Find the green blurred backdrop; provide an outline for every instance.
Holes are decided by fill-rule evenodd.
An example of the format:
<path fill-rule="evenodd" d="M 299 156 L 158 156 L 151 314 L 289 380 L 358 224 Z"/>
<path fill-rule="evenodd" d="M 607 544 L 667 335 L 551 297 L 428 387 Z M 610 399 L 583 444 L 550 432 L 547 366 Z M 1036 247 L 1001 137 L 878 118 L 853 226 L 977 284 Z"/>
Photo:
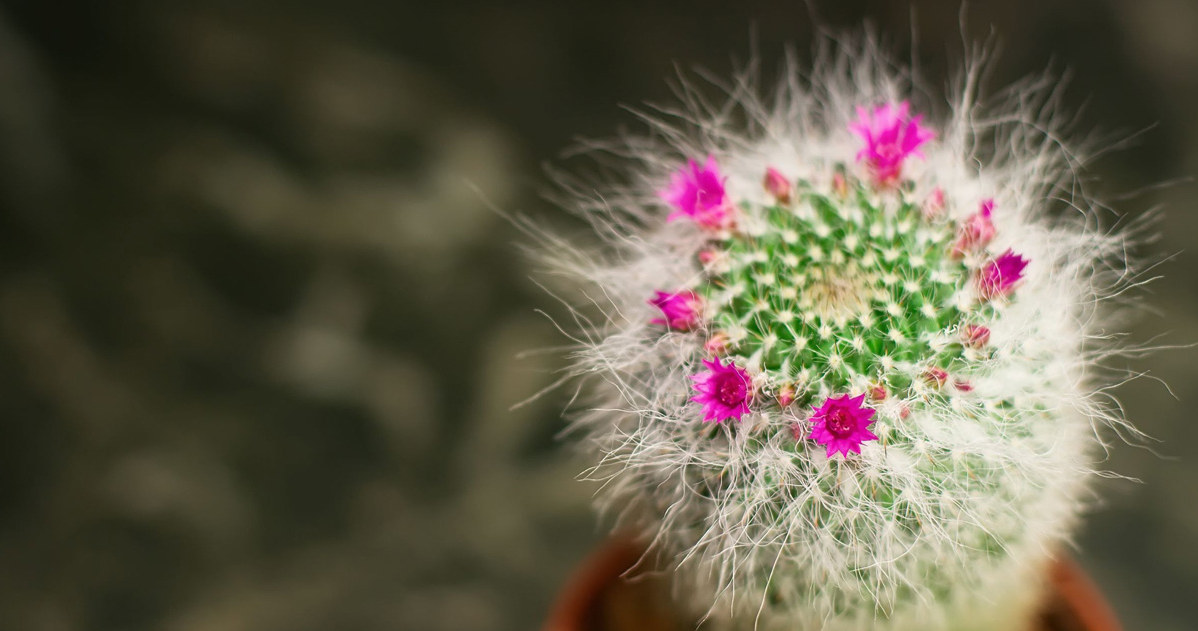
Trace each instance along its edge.
<path fill-rule="evenodd" d="M 488 206 L 523 212 L 571 230 L 574 224 L 544 199 L 544 162 L 574 168 L 561 154 L 577 136 L 605 136 L 638 123 L 619 106 L 671 99 L 667 78 L 698 65 L 723 76 L 755 48 L 770 68 L 789 43 L 806 52 L 814 32 L 809 7 L 799 2 L 495 2 L 6 0 L 0 14 L 0 631 L 103 631 L 510 630 L 535 628 L 563 576 L 603 534 L 589 511 L 590 487 L 572 479 L 586 464 L 554 442 L 567 393 L 555 393 L 512 412 L 509 407 L 552 382 L 559 358 L 520 353 L 562 341 L 536 307 L 559 313 L 515 248 L 521 237 Z M 1198 207 L 1190 177 L 1198 168 L 1198 3 L 1191 0 L 1011 0 L 972 3 L 963 30 L 970 40 L 994 34 L 1002 48 L 991 79 L 996 85 L 1055 64 L 1073 78 L 1067 99 L 1082 110 L 1079 127 L 1136 134 L 1133 144 L 1093 165 L 1103 194 L 1131 217 L 1162 205 L 1161 238 L 1141 253 L 1167 260 L 1132 338 L 1182 344 L 1198 340 Z M 1145 483 L 1105 482 L 1105 502 L 1080 533 L 1080 556 L 1131 629 L 1193 630 L 1198 598 L 1198 431 L 1192 415 L 1198 364 L 1179 349 L 1129 364 L 1152 375 L 1120 389 L 1130 417 L 1161 442 L 1156 450 L 1116 448 L 1108 467 Z M 912 54 L 936 83 L 959 62 L 963 36 L 958 2 L 812 2 L 827 27 L 875 26 L 902 56 Z"/>

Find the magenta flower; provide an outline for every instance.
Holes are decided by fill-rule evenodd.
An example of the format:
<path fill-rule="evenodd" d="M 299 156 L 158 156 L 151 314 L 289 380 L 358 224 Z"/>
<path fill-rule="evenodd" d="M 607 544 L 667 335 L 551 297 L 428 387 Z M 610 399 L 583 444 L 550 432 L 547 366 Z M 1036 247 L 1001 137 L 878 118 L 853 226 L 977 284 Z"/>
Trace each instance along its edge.
<path fill-rule="evenodd" d="M 877 436 L 866 428 L 874 422 L 873 417 L 876 411 L 863 406 L 864 394 L 854 397 L 846 394 L 839 397 L 826 399 L 822 406 L 815 408 L 812 418 L 814 424 L 809 437 L 825 447 L 828 458 L 838 451 L 846 458 L 850 452 L 860 453 L 860 444 L 867 440 L 878 440 Z"/>
<path fill-rule="evenodd" d="M 752 397 L 752 389 L 751 378 L 747 372 L 730 361 L 725 366 L 717 359 L 702 361 L 708 370 L 690 377 L 694 382 L 693 387 L 699 394 L 690 400 L 703 405 L 705 422 L 721 422 L 732 417 L 739 421 L 744 415 L 750 412 L 749 404 Z"/>
<path fill-rule="evenodd" d="M 991 218 L 994 205 L 994 199 L 987 199 L 982 201 L 978 212 L 967 218 L 960 228 L 958 234 L 958 239 L 952 251 L 953 256 L 960 258 L 968 251 L 982 248 L 990 242 L 997 232 Z"/>
<path fill-rule="evenodd" d="M 672 174 L 670 184 L 667 188 L 659 192 L 659 197 L 676 209 L 667 218 L 667 222 L 684 217 L 692 220 L 701 227 L 712 230 L 718 230 L 730 227 L 733 221 L 735 209 L 726 192 L 723 178 L 714 157 L 709 155 L 705 165 L 701 166 L 691 158 L 687 165 Z"/>
<path fill-rule="evenodd" d="M 702 308 L 702 298 L 694 292 L 689 290 L 682 290 L 675 293 L 656 291 L 655 297 L 649 300 L 649 304 L 659 308 L 662 312 L 664 317 L 651 320 L 651 324 L 662 324 L 671 329 L 682 331 L 688 331 L 697 327 L 700 322 L 700 315 Z"/>
<path fill-rule="evenodd" d="M 865 146 L 857 155 L 857 160 L 866 162 L 877 185 L 890 185 L 899 178 L 904 160 L 910 156 L 923 157 L 918 147 L 934 137 L 934 132 L 920 124 L 923 115 L 909 117 L 909 103 L 905 101 L 896 106 L 889 104 L 878 106 L 871 113 L 861 106 L 857 108 L 858 120 L 849 125 L 849 130 L 859 135 L 865 141 Z"/>
<path fill-rule="evenodd" d="M 766 191 L 772 196 L 781 204 L 786 204 L 790 202 L 791 185 L 788 179 L 779 171 L 772 167 L 768 167 L 764 178 L 763 185 Z"/>
<path fill-rule="evenodd" d="M 983 299 L 991 299 L 998 296 L 1009 296 L 1013 291 L 1015 286 L 1023 277 L 1023 272 L 1028 264 L 1028 260 L 1009 249 L 994 260 L 988 263 L 980 269 L 976 277 L 979 293 Z"/>

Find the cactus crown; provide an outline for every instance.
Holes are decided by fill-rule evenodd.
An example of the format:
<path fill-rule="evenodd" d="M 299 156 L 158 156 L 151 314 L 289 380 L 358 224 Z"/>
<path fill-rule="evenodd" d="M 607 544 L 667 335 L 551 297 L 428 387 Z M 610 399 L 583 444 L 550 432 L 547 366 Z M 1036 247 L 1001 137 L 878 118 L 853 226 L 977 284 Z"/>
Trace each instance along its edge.
<path fill-rule="evenodd" d="M 836 184 L 823 191 L 810 182 L 796 182 L 789 200 L 761 207 L 744 206 L 745 233 L 731 233 L 712 250 L 697 292 L 705 298 L 707 322 L 727 338 L 728 354 L 735 353 L 760 376 L 761 394 L 785 392 L 787 397 L 800 405 L 830 393 L 872 389 L 879 398 L 886 389 L 909 390 L 912 369 L 951 368 L 965 361 L 963 340 L 958 339 L 968 312 L 983 323 L 991 310 L 957 298 L 969 285 L 969 266 L 949 256 L 956 233 L 950 220 L 924 218 L 923 207 L 900 190 L 878 196 L 866 182 L 850 182 L 837 171 Z"/>
<path fill-rule="evenodd" d="M 728 105 L 679 113 L 680 127 L 658 120 L 655 138 L 629 139 L 611 148 L 632 160 L 633 185 L 610 185 L 591 197 L 581 185 L 573 205 L 607 242 L 594 252 L 544 233 L 543 255 L 554 271 L 572 273 L 599 289 L 585 295 L 602 316 L 594 320 L 580 311 L 574 374 L 601 376 L 593 404 L 572 422 L 601 454 L 590 476 L 604 482 L 600 503 L 643 529 L 657 551 L 678 562 L 681 589 L 711 616 L 788 629 L 950 628 L 964 615 L 1005 624 L 998 611 L 1014 611 L 1031 602 L 1041 561 L 1067 538 L 1082 504 L 1098 426 L 1130 427 L 1088 376 L 1111 348 L 1098 343 L 1099 304 L 1133 284 L 1122 238 L 1083 221 L 1053 221 L 1044 214 L 1048 200 L 1063 196 L 1088 214 L 1094 203 L 1079 193 L 1072 154 L 1063 150 L 1049 84 L 1028 84 L 990 109 L 977 105 L 976 68 L 967 69 L 966 91 L 949 101 L 953 114 L 937 126 L 925 125 L 902 97 L 912 85 L 867 41 L 817 59 L 815 75 L 801 80 L 793 70 L 775 94 L 760 98 L 741 80 Z M 730 125 L 735 108 L 747 115 L 748 127 Z"/>

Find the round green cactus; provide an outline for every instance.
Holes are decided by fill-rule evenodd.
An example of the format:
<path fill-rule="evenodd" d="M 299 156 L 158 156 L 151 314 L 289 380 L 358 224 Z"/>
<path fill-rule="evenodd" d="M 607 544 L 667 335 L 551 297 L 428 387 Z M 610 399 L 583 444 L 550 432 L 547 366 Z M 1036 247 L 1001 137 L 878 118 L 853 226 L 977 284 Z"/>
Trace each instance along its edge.
<path fill-rule="evenodd" d="M 1061 148 L 1056 113 L 1030 84 L 1024 98 L 982 106 L 972 87 L 948 101 L 950 116 L 928 125 L 902 97 L 908 88 L 870 43 L 817 62 L 815 75 L 801 81 L 795 73 L 772 95 L 736 90 L 727 106 L 654 123 L 662 134 L 629 141 L 616 152 L 630 158 L 631 182 L 603 187 L 574 206 L 606 242 L 596 251 L 545 235 L 544 257 L 554 271 L 576 275 L 595 289 L 584 294 L 598 318 L 578 308 L 574 374 L 599 376 L 592 400 L 572 421 L 600 456 L 589 477 L 603 481 L 600 505 L 641 528 L 653 550 L 677 561 L 679 592 L 714 624 L 779 629 L 1001 629 L 1036 601 L 1039 571 L 1069 535 L 1081 509 L 1102 427 L 1131 428 L 1093 375 L 1101 359 L 1118 352 L 1101 326 L 1106 300 L 1137 282 L 1124 257 L 1124 238 L 1093 226 L 1093 202 L 1079 193 L 1072 153 Z M 1051 218 L 1046 208 L 1063 195 L 1082 215 Z M 731 126 L 738 107 L 748 125 Z"/>

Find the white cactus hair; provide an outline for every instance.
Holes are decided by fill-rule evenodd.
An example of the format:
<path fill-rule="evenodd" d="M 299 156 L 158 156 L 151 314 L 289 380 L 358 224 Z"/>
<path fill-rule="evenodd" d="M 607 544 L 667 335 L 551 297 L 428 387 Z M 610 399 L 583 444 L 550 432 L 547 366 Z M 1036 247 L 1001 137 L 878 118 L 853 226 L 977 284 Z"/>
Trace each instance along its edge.
<path fill-rule="evenodd" d="M 730 619 L 745 627 L 801 629 L 961 629 L 961 618 L 1002 626 L 998 610 L 1025 612 L 1034 602 L 1038 575 L 1069 539 L 1111 435 L 1138 436 L 1108 391 L 1119 376 L 1106 365 L 1125 349 L 1109 328 L 1126 291 L 1142 281 L 1126 257 L 1131 230 L 1111 231 L 1099 216 L 1108 212 L 1087 193 L 1080 169 L 1103 146 L 1065 141 L 1069 120 L 1060 111 L 1059 83 L 1051 73 L 1020 83 L 990 98 L 978 97 L 987 49 L 976 47 L 946 99 L 886 55 L 874 37 L 823 37 L 806 73 L 789 57 L 777 86 L 762 85 L 754 64 L 720 88 L 727 98 L 713 101 L 686 79 L 679 86 L 680 105 L 640 114 L 650 131 L 584 147 L 620 165 L 614 183 L 561 178 L 563 204 L 592 225 L 601 242 L 587 247 L 527 223 L 539 244 L 533 249 L 550 273 L 570 276 L 584 288 L 577 299 L 566 299 L 574 322 L 561 326 L 572 338 L 570 376 L 591 382 L 569 427 L 598 458 L 585 477 L 601 481 L 599 508 L 646 536 L 652 552 L 678 566 L 678 586 L 714 627 Z M 699 418 L 690 376 L 702 370 L 704 331 L 663 331 L 646 300 L 657 289 L 693 286 L 702 270 L 693 256 L 709 238 L 684 222 L 664 222 L 667 209 L 656 193 L 687 158 L 717 155 L 729 190 L 749 205 L 769 203 L 760 183 L 765 166 L 778 166 L 799 180 L 822 181 L 836 162 L 854 170 L 859 141 L 847 131 L 856 107 L 907 100 L 927 114 L 938 138 L 907 166 L 916 199 L 934 184 L 946 191 L 950 220 L 962 221 L 982 198 L 995 198 L 996 251 L 1014 246 L 1032 262 L 1018 294 L 991 323 L 993 351 L 970 374 L 970 395 L 932 398 L 912 407 L 899 395 L 876 403 L 878 442 L 865 443 L 853 459 L 826 458 L 819 448 L 797 454 L 789 428 L 809 411 L 765 406 L 715 432 Z M 819 523 L 812 515 L 832 515 L 837 524 Z"/>

